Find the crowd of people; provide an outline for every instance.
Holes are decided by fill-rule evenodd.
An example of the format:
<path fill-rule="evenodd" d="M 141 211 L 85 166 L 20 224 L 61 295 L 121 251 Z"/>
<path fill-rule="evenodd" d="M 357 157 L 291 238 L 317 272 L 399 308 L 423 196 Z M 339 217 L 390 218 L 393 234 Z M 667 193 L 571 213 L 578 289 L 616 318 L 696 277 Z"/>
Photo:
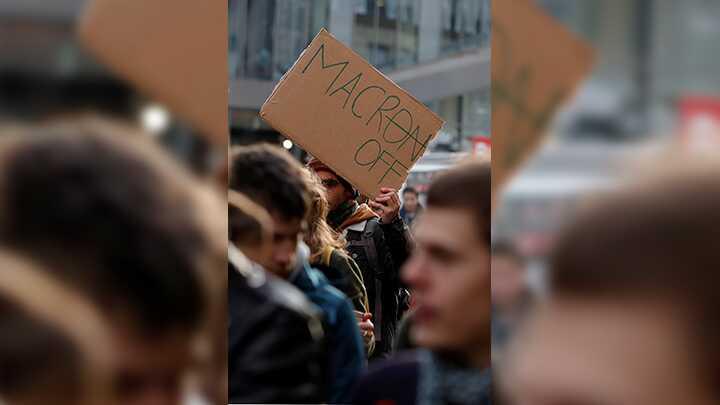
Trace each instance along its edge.
<path fill-rule="evenodd" d="M 431 186 L 424 211 L 418 209 L 417 192 L 411 188 L 404 190 L 405 209 L 402 215 L 400 197 L 395 189 L 379 188 L 374 198 L 363 199 L 353 185 L 316 158 L 304 165 L 279 147 L 263 144 L 235 147 L 230 153 L 228 257 L 229 303 L 229 403 L 310 403 L 481 404 L 490 402 L 490 162 L 469 162 L 449 171 Z M 404 218 L 414 221 L 412 234 Z M 460 188 L 474 192 L 457 193 Z"/>
<path fill-rule="evenodd" d="M 539 297 L 528 288 L 525 259 L 510 242 L 491 239 L 491 163 L 476 159 L 458 164 L 435 178 L 420 204 L 417 191 L 381 188 L 365 203 L 353 185 L 315 158 L 304 165 L 283 149 L 265 144 L 236 147 L 229 152 L 227 169 L 214 187 L 196 179 L 147 139 L 122 126 L 95 119 L 2 129 L 0 150 L 0 403 L 121 404 L 287 403 L 552 405 L 558 403 L 717 404 L 719 330 L 717 276 L 711 269 L 720 262 L 712 243 L 720 239 L 720 166 L 717 162 L 677 164 L 595 198 L 560 233 L 547 263 L 547 294 Z M 227 186 L 227 213 L 221 198 Z"/>

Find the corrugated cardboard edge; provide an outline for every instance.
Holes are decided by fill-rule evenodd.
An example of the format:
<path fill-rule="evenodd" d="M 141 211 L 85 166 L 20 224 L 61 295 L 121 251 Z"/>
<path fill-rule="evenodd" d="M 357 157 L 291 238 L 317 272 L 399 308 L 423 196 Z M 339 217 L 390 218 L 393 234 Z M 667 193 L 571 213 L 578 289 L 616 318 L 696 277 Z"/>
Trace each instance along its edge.
<path fill-rule="evenodd" d="M 442 129 L 446 122 L 424 104 L 377 69 L 351 48 L 339 41 L 329 32 L 324 27 L 319 32 L 301 53 L 291 67 L 280 79 L 269 96 L 261 107 L 259 115 L 262 119 L 285 136 L 293 140 L 302 149 L 307 151 L 305 145 L 300 141 L 293 137 L 287 129 L 269 119 L 265 110 L 266 105 L 274 104 L 271 101 L 280 87 L 283 85 L 288 76 L 306 53 L 314 41 L 322 36 L 326 36 L 340 44 L 346 48 L 356 57 L 366 62 L 370 68 L 394 85 L 406 96 L 424 108 L 429 112 L 439 126 L 438 130 L 433 135 L 428 143 L 435 138 Z M 338 174 L 350 183 L 354 187 L 359 190 L 361 188 L 355 183 L 349 179 L 346 173 L 329 163 L 323 156 L 314 155 L 321 161 L 330 167 L 334 172 Z M 378 194 L 378 190 L 374 190 L 369 196 L 375 198 Z M 413 163 L 413 167 L 422 156 L 422 155 Z M 407 175 L 403 182 L 407 181 Z M 427 150 L 426 146 L 423 156 Z M 407 173 L 409 176 L 410 170 Z"/>
<path fill-rule="evenodd" d="M 223 121 L 225 124 L 223 128 L 211 124 L 209 120 L 202 118 L 197 114 L 192 113 L 185 107 L 185 103 L 179 101 L 162 86 L 143 84 L 137 85 L 145 81 L 135 72 L 129 73 L 117 65 L 125 66 L 125 62 L 102 51 L 103 44 L 97 42 L 98 38 L 92 35 L 93 30 L 100 30 L 99 23 L 95 18 L 98 13 L 99 5 L 92 1 L 87 1 L 87 4 L 82 12 L 75 29 L 75 34 L 79 41 L 89 53 L 109 70 L 138 89 L 141 93 L 149 98 L 163 103 L 175 114 L 189 124 L 202 135 L 213 145 L 227 147 L 229 141 L 228 108 L 229 87 L 225 85 L 224 94 L 225 104 Z"/>
<path fill-rule="evenodd" d="M 325 28 L 321 28 L 321 31 L 312 39 L 308 45 L 300 54 L 296 60 L 290 68 L 285 72 L 276 85 L 271 93 L 266 99 L 261 108 L 259 113 L 260 117 L 264 119 L 263 115 L 263 111 L 266 105 L 271 104 L 270 102 L 273 97 L 276 93 L 278 89 L 284 82 L 290 73 L 294 70 L 296 66 L 305 54 L 309 48 L 312 43 L 318 38 L 323 31 L 327 32 Z"/>
<path fill-rule="evenodd" d="M 588 58 L 588 66 L 585 67 L 585 72 L 581 75 L 586 78 L 592 73 L 596 59 L 596 53 L 590 43 L 586 41 L 565 26 L 559 21 L 546 13 L 544 9 L 534 2 L 526 0 L 522 0 L 522 4 L 514 4 L 514 6 L 528 7 L 541 22 L 535 21 L 534 24 L 549 25 L 553 25 L 560 32 L 564 34 L 574 49 L 585 53 Z M 538 151 L 549 141 L 548 136 L 550 129 L 548 127 L 543 129 L 539 135 L 535 145 L 525 153 L 525 155 L 515 166 L 498 173 L 504 176 L 500 179 L 493 175 L 492 191 L 500 195 L 508 184 L 527 163 L 532 157 Z M 572 88 L 567 94 L 553 114 L 553 117 L 557 116 L 558 112 L 562 109 L 563 105 L 575 97 L 583 81 L 582 77 Z M 495 14 L 499 12 L 499 8 L 492 7 L 492 18 L 495 19 Z M 498 73 L 491 67 L 491 84 L 493 80 L 492 73 Z M 506 23 L 508 19 L 504 17 L 499 19 Z M 491 116 L 491 122 L 495 122 Z M 504 136 L 501 133 L 496 136 Z"/>

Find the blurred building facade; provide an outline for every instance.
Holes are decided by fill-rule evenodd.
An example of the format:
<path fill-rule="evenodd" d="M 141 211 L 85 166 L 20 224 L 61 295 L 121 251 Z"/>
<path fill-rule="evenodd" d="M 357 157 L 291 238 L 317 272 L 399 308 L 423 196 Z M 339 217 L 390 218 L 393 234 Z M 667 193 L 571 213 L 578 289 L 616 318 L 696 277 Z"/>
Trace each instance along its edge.
<path fill-rule="evenodd" d="M 259 109 L 278 81 L 321 28 L 326 28 L 338 39 L 355 50 L 380 70 L 448 121 L 431 150 L 456 151 L 470 149 L 472 136 L 490 136 L 490 0 L 229 0 L 229 20 L 230 123 L 233 143 L 262 141 L 281 142 L 284 138 L 264 124 L 257 114 Z"/>
<path fill-rule="evenodd" d="M 716 73 L 720 68 L 720 55 L 717 51 L 717 43 L 720 38 L 720 2 L 708 0 L 689 0 L 680 2 L 671 0 L 538 0 L 539 4 L 573 31 L 590 42 L 597 49 L 597 64 L 590 78 L 581 89 L 567 115 L 575 116 L 564 130 L 580 137 L 603 137 L 613 140 L 673 132 L 678 126 L 679 108 L 685 98 L 697 96 L 719 97 L 720 83 Z"/>

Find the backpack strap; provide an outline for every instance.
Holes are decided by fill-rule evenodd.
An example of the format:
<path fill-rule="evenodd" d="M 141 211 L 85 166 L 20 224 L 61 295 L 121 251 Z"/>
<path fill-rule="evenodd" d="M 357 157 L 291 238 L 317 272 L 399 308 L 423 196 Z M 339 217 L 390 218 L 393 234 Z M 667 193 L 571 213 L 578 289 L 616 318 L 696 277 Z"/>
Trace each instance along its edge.
<path fill-rule="evenodd" d="M 379 224 L 377 220 L 367 220 L 363 231 L 363 237 L 358 240 L 349 241 L 347 246 L 361 247 L 365 252 L 367 259 L 370 264 L 374 265 L 379 263 L 378 258 L 377 250 L 374 237 Z M 375 335 L 376 342 L 382 342 L 383 320 L 383 307 L 382 303 L 383 293 L 383 285 L 382 276 L 384 273 L 384 269 L 379 269 L 375 268 L 373 273 L 375 286 L 374 319 L 373 319 L 376 329 L 381 332 Z"/>

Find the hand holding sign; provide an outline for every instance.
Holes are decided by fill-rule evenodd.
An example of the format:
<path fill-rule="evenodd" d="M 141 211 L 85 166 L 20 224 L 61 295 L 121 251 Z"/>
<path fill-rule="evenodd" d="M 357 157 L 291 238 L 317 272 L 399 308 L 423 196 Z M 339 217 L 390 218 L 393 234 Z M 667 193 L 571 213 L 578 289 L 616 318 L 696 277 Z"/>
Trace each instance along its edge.
<path fill-rule="evenodd" d="M 387 224 L 391 223 L 399 217 L 400 201 L 396 189 L 382 187 L 380 189 L 380 193 L 375 199 L 368 202 L 368 205 L 381 217 L 381 223 Z"/>

